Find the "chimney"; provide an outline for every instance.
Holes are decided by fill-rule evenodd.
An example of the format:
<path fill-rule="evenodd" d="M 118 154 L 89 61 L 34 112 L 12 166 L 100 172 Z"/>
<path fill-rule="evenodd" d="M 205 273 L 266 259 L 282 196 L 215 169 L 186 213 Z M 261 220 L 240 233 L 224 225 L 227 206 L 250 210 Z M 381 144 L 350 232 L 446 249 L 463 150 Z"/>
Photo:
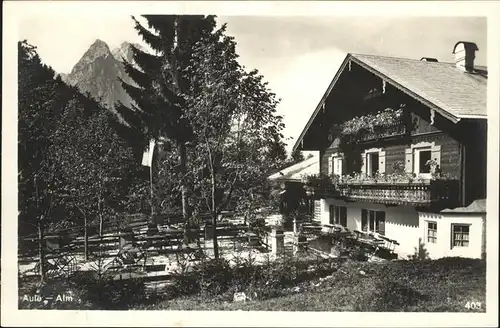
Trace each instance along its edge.
<path fill-rule="evenodd" d="M 435 58 L 425 57 L 423 57 L 419 60 L 423 61 L 432 62 L 437 62 L 439 61 Z"/>
<path fill-rule="evenodd" d="M 454 47 L 453 54 L 455 55 L 455 59 L 456 67 L 465 72 L 473 72 L 474 68 L 475 51 L 479 50 L 476 44 L 472 42 L 458 41 Z"/>

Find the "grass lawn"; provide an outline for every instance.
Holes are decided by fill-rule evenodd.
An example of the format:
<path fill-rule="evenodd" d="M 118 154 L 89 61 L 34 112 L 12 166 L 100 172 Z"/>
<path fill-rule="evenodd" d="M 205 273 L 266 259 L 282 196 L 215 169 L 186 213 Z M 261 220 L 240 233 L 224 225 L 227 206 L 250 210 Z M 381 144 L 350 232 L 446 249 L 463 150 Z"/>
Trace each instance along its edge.
<path fill-rule="evenodd" d="M 282 290 L 280 296 L 263 300 L 232 303 L 232 295 L 210 299 L 200 295 L 188 296 L 162 301 L 156 304 L 142 307 L 140 309 L 161 310 L 205 310 L 294 311 L 397 311 L 424 312 L 485 312 L 486 265 L 484 261 L 465 259 L 449 258 L 449 259 L 417 261 L 395 261 L 383 263 L 349 262 L 344 263 L 341 268 L 330 276 L 298 285 L 296 289 L 290 288 Z M 481 309 L 466 309 L 467 302 L 481 302 Z"/>

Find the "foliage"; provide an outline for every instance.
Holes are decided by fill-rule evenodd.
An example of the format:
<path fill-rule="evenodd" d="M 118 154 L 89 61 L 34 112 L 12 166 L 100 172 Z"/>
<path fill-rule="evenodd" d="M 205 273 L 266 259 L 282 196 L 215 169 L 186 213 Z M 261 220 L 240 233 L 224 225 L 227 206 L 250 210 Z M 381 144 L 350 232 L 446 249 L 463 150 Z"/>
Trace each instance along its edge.
<path fill-rule="evenodd" d="M 169 300 L 145 308 L 149 309 L 191 310 L 227 310 L 276 311 L 335 311 L 377 311 L 398 312 L 402 311 L 417 312 L 472 312 L 464 306 L 469 302 L 479 302 L 483 305 L 475 312 L 484 312 L 486 308 L 486 268 L 485 261 L 460 258 L 445 258 L 437 260 L 427 260 L 418 262 L 404 261 L 390 261 L 383 263 L 376 263 L 349 261 L 335 267 L 328 279 L 309 276 L 310 281 L 306 284 L 299 284 L 300 288 L 299 292 L 287 292 L 283 289 L 271 291 L 269 287 L 267 293 L 275 296 L 255 301 L 234 303 L 227 299 L 215 298 L 211 299 L 197 295 Z M 265 285 L 260 289 L 266 289 Z"/>
<path fill-rule="evenodd" d="M 43 237 L 46 232 L 70 228 L 76 231 L 83 231 L 85 224 L 89 225 L 98 220 L 102 223 L 105 217 L 123 210 L 131 184 L 135 183 L 138 176 L 130 150 L 117 135 L 109 125 L 110 113 L 93 99 L 62 82 L 60 78 L 54 78 L 54 70 L 42 64 L 35 48 L 24 41 L 18 43 L 19 67 L 18 77 L 19 129 L 18 153 L 19 157 L 19 235 L 23 236 L 34 233 L 36 227 L 41 237 L 38 242 L 41 279 L 45 278 L 44 270 L 45 264 Z"/>
<path fill-rule="evenodd" d="M 305 160 L 303 153 L 300 150 L 296 149 L 296 150 L 292 152 L 290 157 L 290 161 L 289 165 L 292 165 L 301 162 Z M 310 155 L 312 155 L 311 153 Z"/>
<path fill-rule="evenodd" d="M 193 150 L 197 155 L 190 158 L 191 177 L 194 191 L 192 200 L 194 205 L 201 213 L 203 208 L 212 215 L 212 224 L 216 226 L 218 214 L 234 203 L 246 212 L 251 213 L 263 202 L 265 181 L 272 168 L 269 164 L 269 154 L 274 152 L 276 143 L 282 136 L 280 132 L 283 127 L 282 118 L 276 115 L 277 101 L 274 94 L 267 89 L 267 85 L 257 70 L 247 72 L 237 63 L 236 44 L 233 38 L 226 35 L 224 25 L 213 34 L 197 43 L 192 54 L 192 61 L 187 70 L 191 78 L 192 94 L 185 96 L 189 109 L 186 116 L 191 123 L 195 132 L 195 138 L 192 144 Z M 219 256 L 216 236 L 214 242 L 215 257 Z"/>
<path fill-rule="evenodd" d="M 403 311 L 408 308 L 415 306 L 420 302 L 429 298 L 428 296 L 421 293 L 412 288 L 412 287 L 393 280 L 385 280 L 383 281 L 377 281 L 374 287 L 375 291 L 365 301 L 358 304 L 354 307 L 358 311 L 374 311 L 378 312 L 397 311 Z"/>
<path fill-rule="evenodd" d="M 265 299 L 280 295 L 284 288 L 292 287 L 314 277 L 329 275 L 336 270 L 338 265 L 336 261 L 324 261 L 318 258 L 311 261 L 290 257 L 285 257 L 272 262 L 269 258 L 262 264 L 257 264 L 253 258 L 247 257 L 235 256 L 232 266 L 226 259 L 216 259 L 203 261 L 187 274 L 179 274 L 174 277 L 173 284 L 168 293 L 169 297 L 173 298 L 185 295 L 198 294 L 208 298 L 232 299 L 234 292 L 242 292 L 254 299 Z"/>
<path fill-rule="evenodd" d="M 18 43 L 18 132 L 19 184 L 20 235 L 34 231 L 35 227 L 43 221 L 54 222 L 50 218 L 54 212 L 57 213 L 59 208 L 54 188 L 61 183 L 55 166 L 57 160 L 51 150 L 52 136 L 56 129 L 61 116 L 61 104 L 68 100 L 68 95 L 59 93 L 60 82 L 54 80 L 54 70 L 42 64 L 35 47 L 24 41 Z"/>
<path fill-rule="evenodd" d="M 404 174 L 405 172 L 405 165 L 404 161 L 400 161 L 402 160 L 393 162 L 392 167 L 394 173 L 400 174 Z"/>
<path fill-rule="evenodd" d="M 362 132 L 369 132 L 373 133 L 376 129 L 389 127 L 397 124 L 401 122 L 403 111 L 401 108 L 396 110 L 390 108 L 386 108 L 385 110 L 376 112 L 375 114 L 369 114 L 353 118 L 342 123 L 340 127 L 341 131 L 341 135 L 347 136 L 348 135 L 356 135 Z"/>
<path fill-rule="evenodd" d="M 325 189 L 332 185 L 336 184 L 339 177 L 338 175 L 315 174 L 314 174 L 310 175 L 308 175 L 304 177 L 304 179 L 306 187 L 312 188 L 316 188 L 324 190 Z"/>
<path fill-rule="evenodd" d="M 161 171 L 156 173 L 158 185 L 154 191 L 168 191 L 162 195 L 156 194 L 156 198 L 150 199 L 150 206 L 163 210 L 171 204 L 175 208 L 179 202 L 171 193 L 180 194 L 183 217 L 185 223 L 186 241 L 191 211 L 189 198 L 190 190 L 190 181 L 187 176 L 189 155 L 188 143 L 192 141 L 194 136 L 193 126 L 186 115 L 186 96 L 192 92 L 192 84 L 188 70 L 191 63 L 194 45 L 200 40 L 210 35 L 216 26 L 214 16 L 192 15 L 143 15 L 147 22 L 147 28 L 133 17 L 136 31 L 155 53 L 147 53 L 132 46 L 133 63 L 124 62 L 125 71 L 135 83 L 131 85 L 122 81 L 122 85 L 133 101 L 131 109 L 122 105 L 116 106 L 117 110 L 127 123 L 126 126 L 116 123 L 121 132 L 135 149 L 137 156 L 141 154 L 149 140 L 166 141 L 167 146 L 171 146 L 173 151 L 164 151 L 163 155 L 169 159 L 158 162 L 164 165 L 159 167 Z M 170 197 L 165 201 L 161 197 L 167 193 Z M 167 167 L 167 162 L 176 164 Z"/>
<path fill-rule="evenodd" d="M 112 217 L 115 213 L 120 212 L 124 209 L 129 184 L 134 178 L 137 166 L 134 162 L 132 152 L 108 125 L 109 112 L 96 104 L 96 111 L 86 119 L 85 124 L 82 124 L 82 108 L 76 103 L 70 102 L 62 117 L 61 123 L 54 137 L 54 151 L 59 157 L 66 160 L 57 161 L 57 167 L 60 175 L 66 182 L 63 188 L 64 192 L 61 196 L 69 207 L 77 208 L 83 215 L 91 218 L 100 217 L 100 227 L 103 223 L 103 216 Z"/>

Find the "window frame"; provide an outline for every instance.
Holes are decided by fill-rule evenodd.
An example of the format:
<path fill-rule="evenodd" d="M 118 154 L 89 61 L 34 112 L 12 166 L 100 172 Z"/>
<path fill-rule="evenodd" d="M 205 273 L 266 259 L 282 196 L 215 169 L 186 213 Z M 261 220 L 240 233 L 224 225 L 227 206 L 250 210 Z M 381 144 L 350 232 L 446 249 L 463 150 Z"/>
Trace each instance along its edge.
<path fill-rule="evenodd" d="M 418 177 L 426 180 L 430 180 L 434 171 L 438 167 L 430 167 L 430 173 L 420 173 L 419 152 L 424 151 L 430 150 L 431 154 L 431 160 L 434 160 L 441 171 L 441 145 L 439 145 L 434 141 L 431 142 L 423 141 L 412 145 L 406 149 L 405 154 L 405 168 L 406 172 L 411 173 Z"/>
<path fill-rule="evenodd" d="M 426 243 L 437 244 L 437 221 L 426 221 Z M 433 229 L 429 226 L 433 223 L 434 227 Z M 431 230 L 433 233 L 433 235 L 430 234 Z M 431 238 L 434 241 L 430 241 Z"/>
<path fill-rule="evenodd" d="M 470 228 L 471 224 L 452 224 L 451 229 L 451 244 L 452 248 L 459 247 L 469 247 L 470 245 Z M 456 227 L 467 228 L 467 232 L 462 231 L 458 232 L 454 232 Z M 459 242 L 461 242 L 461 245 L 455 245 L 457 240 L 455 233 L 461 234 L 462 235 L 460 239 L 458 239 Z M 467 239 L 463 238 L 466 233 Z M 465 242 L 468 244 L 464 245 L 464 243 Z"/>
<path fill-rule="evenodd" d="M 432 170 L 429 166 L 429 172 L 421 172 L 420 169 L 421 169 L 420 164 L 420 156 L 422 152 L 429 152 L 430 154 L 430 158 L 432 161 L 432 147 L 430 146 L 425 146 L 421 147 L 417 147 L 413 148 L 413 173 L 414 173 L 419 177 L 423 178 L 430 179 L 432 175 Z"/>
<path fill-rule="evenodd" d="M 385 159 L 385 151 L 381 148 L 371 148 L 369 149 L 365 149 L 362 155 L 362 167 L 361 172 L 367 176 L 373 176 L 377 172 L 381 174 L 385 172 L 385 164 L 386 166 Z M 372 155 L 377 153 L 378 161 L 377 166 L 378 170 L 373 173 L 373 162 Z"/>
<path fill-rule="evenodd" d="M 342 153 L 341 153 L 336 152 L 329 156 L 328 163 L 329 176 L 330 175 L 337 175 L 342 176 L 343 172 L 343 162 L 344 158 Z M 337 172 L 338 169 L 341 172 Z M 338 166 L 337 168 L 337 164 L 339 164 Z"/>
<path fill-rule="evenodd" d="M 330 205 L 329 208 L 329 224 L 334 225 L 340 225 L 344 227 L 347 227 L 347 207 L 342 205 Z"/>
<path fill-rule="evenodd" d="M 362 209 L 361 216 L 361 230 L 365 232 L 370 232 L 377 233 L 385 237 L 386 228 L 385 230 L 386 216 L 386 212 L 377 210 Z M 380 224 L 383 220 L 383 230 L 380 229 Z"/>

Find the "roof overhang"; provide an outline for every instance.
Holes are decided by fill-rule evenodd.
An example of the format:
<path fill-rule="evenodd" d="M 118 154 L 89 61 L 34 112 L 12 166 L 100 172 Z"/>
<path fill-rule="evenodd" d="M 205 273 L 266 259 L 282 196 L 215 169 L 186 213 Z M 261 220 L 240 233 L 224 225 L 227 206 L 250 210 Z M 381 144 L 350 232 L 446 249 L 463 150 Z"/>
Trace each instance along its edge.
<path fill-rule="evenodd" d="M 324 106 L 325 102 L 336 83 L 342 73 L 344 69 L 348 64 L 351 56 L 348 54 L 342 63 L 339 69 L 330 83 L 326 91 L 322 97 L 315 110 L 309 119 L 307 123 L 293 147 L 293 151 L 296 151 L 299 147 L 299 146 L 303 141 L 303 139 L 320 111 Z"/>
<path fill-rule="evenodd" d="M 351 62 L 353 62 L 375 75 L 379 77 L 394 87 L 427 106 L 441 115 L 453 123 L 457 123 L 462 119 L 486 119 L 486 116 L 464 115 L 457 116 L 452 114 L 428 100 L 424 98 L 417 93 L 398 83 L 389 77 L 383 74 L 369 65 L 365 63 L 351 54 L 348 54 L 342 63 L 339 69 L 332 80 L 327 89 L 297 140 L 293 148 L 293 151 L 297 150 L 303 142 L 303 140 L 312 124 L 320 111 L 324 108 L 326 100 L 342 74 L 346 66 L 350 66 Z"/>

